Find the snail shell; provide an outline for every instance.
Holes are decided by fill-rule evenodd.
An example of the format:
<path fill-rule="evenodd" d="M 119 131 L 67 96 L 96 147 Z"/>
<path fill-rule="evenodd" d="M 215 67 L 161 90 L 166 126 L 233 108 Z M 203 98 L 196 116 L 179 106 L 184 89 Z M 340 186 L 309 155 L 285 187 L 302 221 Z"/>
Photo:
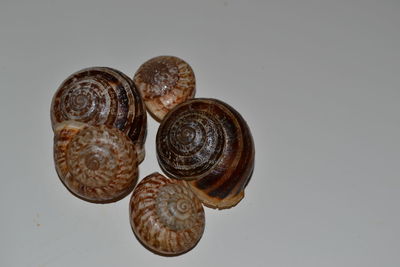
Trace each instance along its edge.
<path fill-rule="evenodd" d="M 157 121 L 161 121 L 168 112 L 177 105 L 191 98 L 195 95 L 195 76 L 193 71 L 189 64 L 179 58 L 171 56 L 158 56 L 147 61 L 139 67 L 134 77 L 134 82 L 141 94 L 146 105 L 147 109 L 150 113 Z"/>
<path fill-rule="evenodd" d="M 131 79 L 122 73 L 114 69 L 105 67 L 91 67 L 76 72 L 71 75 L 60 85 L 53 98 L 51 106 L 51 119 L 53 130 L 56 124 L 68 120 L 73 120 L 83 122 L 92 125 L 105 125 L 119 129 L 129 136 L 135 145 L 140 163 L 144 158 L 144 144 L 146 136 L 146 131 L 147 119 L 144 105 L 140 95 Z"/>
<path fill-rule="evenodd" d="M 199 241 L 204 231 L 205 221 L 204 210 L 200 201 L 186 185 L 181 181 L 169 179 L 158 173 L 153 173 L 143 179 L 134 190 L 130 202 L 130 220 L 131 226 L 135 234 L 142 244 L 155 253 L 163 255 L 178 255 L 186 252 L 193 248 Z"/>
<path fill-rule="evenodd" d="M 61 180 L 64 184 L 72 193 L 80 198 L 90 202 L 100 203 L 104 203 L 116 201 L 122 198 L 131 192 L 137 181 L 138 175 L 138 164 L 136 151 L 134 149 L 131 141 L 125 134 L 114 128 L 110 128 L 104 125 L 94 126 L 75 121 L 65 121 L 55 125 L 54 150 L 54 159 L 57 172 Z"/>
<path fill-rule="evenodd" d="M 255 152 L 253 139 L 250 130 L 242 116 L 230 106 L 221 101 L 213 99 L 199 99 L 187 100 L 178 106 L 169 113 L 161 123 L 156 138 L 157 157 L 161 168 L 168 175 L 177 179 L 186 180 L 190 187 L 205 205 L 214 208 L 228 208 L 237 204 L 244 196 L 244 190 L 251 176 L 254 166 L 254 160 Z"/>

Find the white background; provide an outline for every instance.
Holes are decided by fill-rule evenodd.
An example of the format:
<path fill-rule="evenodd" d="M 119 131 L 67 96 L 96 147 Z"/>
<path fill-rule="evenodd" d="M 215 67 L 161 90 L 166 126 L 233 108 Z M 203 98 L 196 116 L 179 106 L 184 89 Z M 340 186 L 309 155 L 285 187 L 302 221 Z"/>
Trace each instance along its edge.
<path fill-rule="evenodd" d="M 0 266 L 9 266 L 301 266 L 310 267 L 333 266 L 400 266 L 400 168 L 400 1 L 343 0 L 206 1 L 0 1 L 0 119 L 1 123 L 0 158 L 1 181 L 0 192 Z M 197 96 L 218 98 L 232 105 L 242 114 L 251 128 L 256 143 L 256 166 L 244 200 L 232 209 L 220 211 L 206 209 L 206 229 L 201 241 L 191 252 L 178 257 L 161 257 L 150 252 L 140 245 L 132 233 L 128 218 L 128 197 L 116 203 L 105 205 L 90 204 L 73 197 L 61 184 L 54 169 L 52 157 L 52 134 L 49 113 L 51 99 L 59 84 L 70 74 L 85 67 L 96 66 L 109 66 L 120 70 L 132 77 L 138 66 L 151 57 L 164 54 L 179 56 L 191 64 L 197 77 Z M 158 124 L 149 116 L 147 156 L 140 168 L 140 178 L 159 169 L 155 154 L 155 136 Z"/>

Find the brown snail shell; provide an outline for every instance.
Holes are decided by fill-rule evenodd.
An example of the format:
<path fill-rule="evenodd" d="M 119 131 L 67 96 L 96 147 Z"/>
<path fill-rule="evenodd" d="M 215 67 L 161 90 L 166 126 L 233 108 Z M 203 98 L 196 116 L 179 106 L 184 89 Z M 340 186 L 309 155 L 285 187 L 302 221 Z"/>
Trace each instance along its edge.
<path fill-rule="evenodd" d="M 92 125 L 105 125 L 119 129 L 129 136 L 135 145 L 140 163 L 144 158 L 144 144 L 146 137 L 147 126 L 147 121 L 145 109 L 142 99 L 133 82 L 129 77 L 117 70 L 106 67 L 91 67 L 79 71 L 72 74 L 60 85 L 53 98 L 51 106 L 51 119 L 53 130 L 56 124 L 68 120 L 73 120 L 83 122 Z"/>
<path fill-rule="evenodd" d="M 131 192 L 137 181 L 138 175 L 138 166 L 137 155 L 130 139 L 122 132 L 115 128 L 110 128 L 104 125 L 95 126 L 75 121 L 65 121 L 55 125 L 54 148 L 54 159 L 57 172 L 61 180 L 64 184 L 72 193 L 80 198 L 90 202 L 101 203 L 106 203 L 116 201 L 122 198 Z"/>
<path fill-rule="evenodd" d="M 172 56 L 158 56 L 147 61 L 141 65 L 135 74 L 134 78 L 134 82 L 141 94 L 149 112 L 157 121 L 161 121 L 168 112 L 177 105 L 191 98 L 195 95 L 195 75 L 190 65 L 180 58 Z"/>
<path fill-rule="evenodd" d="M 153 173 L 143 179 L 134 190 L 130 202 L 130 220 L 131 226 L 136 236 L 142 244 L 155 253 L 163 255 L 178 255 L 186 252 L 193 248 L 199 241 L 204 231 L 205 223 L 204 209 L 200 201 L 186 185 L 181 181 L 169 179 L 158 173 Z"/>
<path fill-rule="evenodd" d="M 186 180 L 194 192 L 205 205 L 214 208 L 228 208 L 237 204 L 244 196 L 244 190 L 251 176 L 254 166 L 254 158 L 255 152 L 253 139 L 248 125 L 239 113 L 229 105 L 221 101 L 213 99 L 199 99 L 187 100 L 168 113 L 160 125 L 157 134 L 156 141 L 157 157 L 161 168 L 167 175 L 177 179 Z"/>

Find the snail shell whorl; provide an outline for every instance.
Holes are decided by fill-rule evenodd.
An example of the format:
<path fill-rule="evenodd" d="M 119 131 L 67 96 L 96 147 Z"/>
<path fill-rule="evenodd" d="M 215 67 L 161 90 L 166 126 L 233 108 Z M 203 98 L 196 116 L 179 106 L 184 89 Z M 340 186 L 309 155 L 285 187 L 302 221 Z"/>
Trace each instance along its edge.
<path fill-rule="evenodd" d="M 89 202 L 103 203 L 112 202 L 120 199 L 128 194 L 132 190 L 136 183 L 138 175 L 138 164 L 136 152 L 133 147 L 131 142 L 125 134 L 114 128 L 109 128 L 103 125 L 97 126 L 93 126 L 75 121 L 65 121 L 55 125 L 54 150 L 54 159 L 57 172 L 64 185 L 75 195 Z"/>
<path fill-rule="evenodd" d="M 254 145 L 252 136 L 249 128 L 240 114 L 224 102 L 213 99 L 193 99 L 181 104 L 171 111 L 161 123 L 157 133 L 156 144 L 158 161 L 162 170 L 170 176 L 179 179 L 186 180 L 189 186 L 205 205 L 215 208 L 228 208 L 237 204 L 244 197 L 244 189 L 252 173 L 254 166 Z"/>
<path fill-rule="evenodd" d="M 73 120 L 86 123 L 92 125 L 105 125 L 119 129 L 129 136 L 134 143 L 137 150 L 138 158 L 140 163 L 144 158 L 144 144 L 146 136 L 146 129 L 147 119 L 144 105 L 140 95 L 131 79 L 121 72 L 111 68 L 103 67 L 91 67 L 76 72 L 69 76 L 59 87 L 53 98 L 51 106 L 51 118 L 53 130 L 56 124 L 68 120 Z"/>
<path fill-rule="evenodd" d="M 184 185 L 181 181 L 169 179 L 158 173 L 153 173 L 142 180 L 135 189 L 130 201 L 130 223 L 135 234 L 142 243 L 148 248 L 154 252 L 163 255 L 178 255 L 188 251 L 195 246 L 200 239 L 203 233 L 205 225 L 205 221 L 204 210 L 200 201 L 187 186 Z"/>
<path fill-rule="evenodd" d="M 139 67 L 134 77 L 134 82 L 141 94 L 148 110 L 156 120 L 161 121 L 168 112 L 177 105 L 191 98 L 195 95 L 195 76 L 193 71 L 189 64 L 179 58 L 171 56 L 158 56 L 147 61 Z"/>

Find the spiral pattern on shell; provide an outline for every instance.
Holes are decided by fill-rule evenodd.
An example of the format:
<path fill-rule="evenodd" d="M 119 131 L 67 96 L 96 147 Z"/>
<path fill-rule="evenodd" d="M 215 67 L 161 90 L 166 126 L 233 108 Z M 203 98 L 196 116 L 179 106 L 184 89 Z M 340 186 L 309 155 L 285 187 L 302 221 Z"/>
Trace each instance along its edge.
<path fill-rule="evenodd" d="M 254 144 L 250 130 L 242 116 L 230 106 L 221 101 L 213 99 L 193 99 L 181 104 L 171 111 L 161 123 L 157 133 L 156 144 L 158 162 L 165 173 L 172 177 L 188 181 L 191 188 L 205 205 L 215 208 L 227 208 L 235 205 L 244 197 L 244 189 L 251 176 L 254 166 Z"/>
<path fill-rule="evenodd" d="M 147 121 L 145 109 L 142 99 L 133 82 L 129 77 L 117 70 L 106 67 L 91 67 L 76 72 L 71 75 L 60 85 L 53 98 L 51 106 L 51 118 L 53 129 L 56 124 L 68 120 L 73 120 L 90 124 L 91 125 L 105 125 L 116 128 L 127 134 L 134 143 L 140 163 L 144 158 L 144 144 L 146 136 L 146 130 Z"/>
<path fill-rule="evenodd" d="M 133 230 L 138 239 L 148 248 L 154 252 L 163 255 L 178 255 L 186 252 L 196 245 L 204 232 L 205 222 L 204 210 L 200 201 L 187 186 L 184 185 L 181 181 L 169 179 L 158 173 L 153 173 L 142 180 L 135 189 L 130 201 L 130 222 Z"/>
<path fill-rule="evenodd" d="M 134 78 L 134 82 L 141 94 L 148 110 L 156 120 L 161 121 L 168 112 L 177 105 L 191 98 L 195 95 L 195 76 L 193 71 L 189 64 L 179 58 L 171 56 L 158 56 L 147 61 L 141 65 L 135 74 Z"/>
<path fill-rule="evenodd" d="M 138 172 L 138 166 L 137 155 L 131 142 L 125 134 L 114 128 L 110 128 L 104 125 L 97 126 L 93 126 L 75 121 L 65 121 L 55 125 L 54 150 L 54 159 L 57 172 L 61 180 L 70 191 L 77 196 L 87 201 L 91 202 L 104 203 L 116 201 L 127 195 L 133 188 L 137 182 Z"/>

